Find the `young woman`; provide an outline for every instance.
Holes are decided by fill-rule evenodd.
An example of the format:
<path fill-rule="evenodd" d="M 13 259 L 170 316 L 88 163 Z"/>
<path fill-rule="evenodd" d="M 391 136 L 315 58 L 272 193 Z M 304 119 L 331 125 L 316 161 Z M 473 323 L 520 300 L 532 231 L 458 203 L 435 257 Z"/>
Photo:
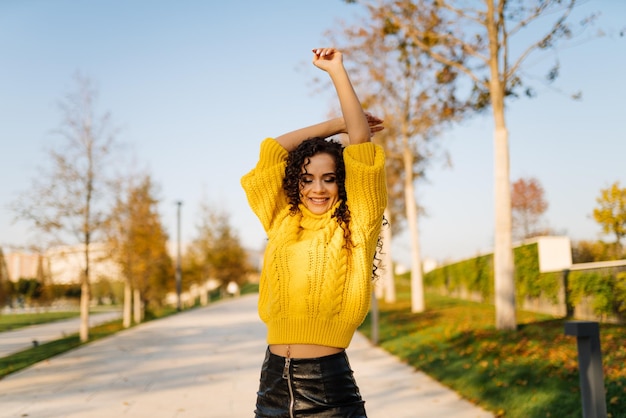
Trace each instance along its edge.
<path fill-rule="evenodd" d="M 383 149 L 369 141 L 373 133 L 382 130 L 382 120 L 364 112 L 344 66 L 341 52 L 332 48 L 313 49 L 313 64 L 330 75 L 341 106 L 343 116 L 262 141 L 259 162 L 241 181 L 251 207 L 261 222 L 268 237 L 260 283 L 258 308 L 260 316 L 267 326 L 268 347 L 262 368 L 255 417 L 284 417 L 305 416 L 328 417 L 366 417 L 365 408 L 345 352 L 356 330 L 368 313 L 371 294 L 372 270 L 387 197 Z M 346 133 L 350 142 L 346 147 L 327 138 L 340 133 Z"/>

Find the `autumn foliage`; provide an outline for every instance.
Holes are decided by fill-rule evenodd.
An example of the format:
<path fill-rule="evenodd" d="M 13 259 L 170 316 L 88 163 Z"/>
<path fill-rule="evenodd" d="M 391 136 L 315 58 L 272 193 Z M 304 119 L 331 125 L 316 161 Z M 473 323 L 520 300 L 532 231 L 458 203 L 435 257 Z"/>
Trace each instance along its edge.
<path fill-rule="evenodd" d="M 615 182 L 609 187 L 600 191 L 600 195 L 596 200 L 599 206 L 593 210 L 593 218 L 601 225 L 603 233 L 608 234 L 613 234 L 615 238 L 615 245 L 621 250 L 621 241 L 626 235 L 626 188 L 620 188 L 619 182 Z"/>
<path fill-rule="evenodd" d="M 513 227 L 516 237 L 520 239 L 525 239 L 542 234 L 545 230 L 541 230 L 541 218 L 549 206 L 544 195 L 544 190 L 539 181 L 535 178 L 521 178 L 512 184 L 511 205 L 513 220 Z"/>

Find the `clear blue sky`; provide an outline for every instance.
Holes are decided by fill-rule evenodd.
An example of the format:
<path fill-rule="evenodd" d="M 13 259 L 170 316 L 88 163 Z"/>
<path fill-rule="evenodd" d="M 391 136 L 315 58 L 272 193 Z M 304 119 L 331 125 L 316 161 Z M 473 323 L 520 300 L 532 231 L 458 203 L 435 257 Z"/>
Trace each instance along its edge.
<path fill-rule="evenodd" d="M 54 0 L 3 0 L 0 4 L 0 46 L 2 65 L 0 72 L 0 144 L 0 244 L 7 247 L 28 244 L 28 224 L 12 222 L 13 215 L 5 206 L 37 176 L 37 166 L 45 164 L 44 148 L 60 140 L 50 133 L 62 120 L 55 103 L 74 88 L 72 77 L 77 71 L 94 81 L 99 91 L 98 112 L 110 111 L 115 125 L 122 128 L 117 140 L 128 145 L 126 153 L 149 171 L 160 188 L 161 211 L 167 231 L 175 238 L 177 200 L 182 200 L 183 241 L 193 236 L 200 200 L 231 214 L 231 221 L 246 248 L 260 248 L 264 240 L 263 231 L 247 205 L 238 179 L 255 164 L 261 139 L 323 120 L 335 101 L 330 91 L 315 95 L 311 80 L 319 73 L 310 63 L 312 47 L 323 46 L 324 32 L 336 26 L 339 19 L 351 21 L 360 8 L 339 0 L 291 1 L 201 1 L 119 0 L 95 1 Z M 565 92 L 583 91 L 583 101 L 573 101 L 563 94 L 539 87 L 539 97 L 508 103 L 507 118 L 510 134 L 511 178 L 536 177 L 543 184 L 549 206 L 546 216 L 547 225 L 577 240 L 601 239 L 600 228 L 590 217 L 600 190 L 619 180 L 626 187 L 626 115 L 623 101 L 626 96 L 626 38 L 614 33 L 626 24 L 626 2 L 614 0 L 587 1 L 578 16 L 591 11 L 602 11 L 598 25 L 607 29 L 608 35 L 556 53 L 561 63 L 561 76 L 556 85 Z M 439 139 L 453 161 L 452 169 L 435 162 L 428 174 L 428 182 L 418 184 L 418 198 L 428 215 L 420 220 L 422 255 L 440 260 L 464 258 L 491 249 L 493 234 L 492 118 L 487 114 L 450 130 Z M 400 236 L 393 246 L 396 260 L 406 261 L 406 237 Z"/>

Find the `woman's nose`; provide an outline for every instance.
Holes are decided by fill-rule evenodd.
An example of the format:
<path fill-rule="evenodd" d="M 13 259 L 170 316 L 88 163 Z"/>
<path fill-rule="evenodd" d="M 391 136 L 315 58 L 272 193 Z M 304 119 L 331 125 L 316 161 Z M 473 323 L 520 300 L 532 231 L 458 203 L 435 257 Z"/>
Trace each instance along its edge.
<path fill-rule="evenodd" d="M 321 192 L 325 190 L 325 186 L 323 181 L 314 181 L 313 184 L 313 190 L 317 192 Z"/>

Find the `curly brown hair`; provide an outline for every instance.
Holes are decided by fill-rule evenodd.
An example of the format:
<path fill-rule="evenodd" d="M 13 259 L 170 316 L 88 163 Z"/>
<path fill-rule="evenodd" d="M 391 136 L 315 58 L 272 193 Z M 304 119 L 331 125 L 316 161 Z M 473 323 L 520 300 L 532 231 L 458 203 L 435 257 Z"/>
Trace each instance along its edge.
<path fill-rule="evenodd" d="M 345 167 L 343 157 L 343 145 L 336 141 L 316 137 L 304 141 L 294 150 L 289 153 L 286 162 L 285 175 L 283 179 L 283 188 L 289 201 L 291 214 L 294 215 L 300 210 L 298 206 L 301 202 L 301 182 L 302 168 L 307 166 L 310 162 L 310 158 L 318 154 L 325 153 L 331 156 L 335 163 L 335 168 L 336 180 L 338 187 L 338 196 L 340 204 L 332 215 L 337 221 L 343 230 L 346 244 L 349 248 L 351 244 L 351 236 L 349 228 L 350 216 L 350 212 L 347 205 L 347 196 L 345 188 Z"/>

